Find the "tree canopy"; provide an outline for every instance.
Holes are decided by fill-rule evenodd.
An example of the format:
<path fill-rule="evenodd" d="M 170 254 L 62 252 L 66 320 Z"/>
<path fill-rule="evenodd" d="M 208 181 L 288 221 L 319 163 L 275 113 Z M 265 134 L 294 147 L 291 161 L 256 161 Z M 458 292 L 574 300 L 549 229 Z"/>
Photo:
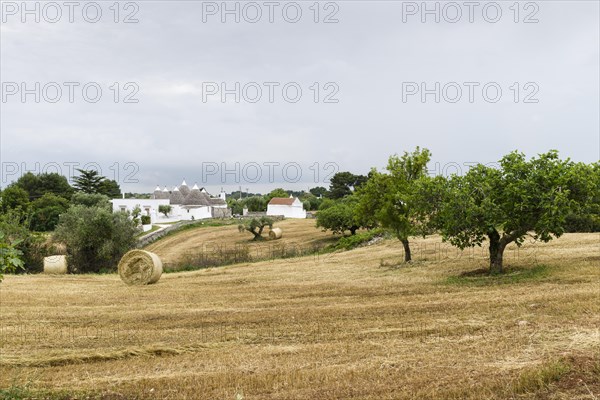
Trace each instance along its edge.
<path fill-rule="evenodd" d="M 98 193 L 101 183 L 104 178 L 95 170 L 90 170 L 76 169 L 81 175 L 73 177 L 74 186 L 78 191 L 89 194 L 94 194 Z"/>
<path fill-rule="evenodd" d="M 480 164 L 472 168 L 463 176 L 453 176 L 448 179 L 438 179 L 428 190 L 421 192 L 421 203 L 428 208 L 431 224 L 439 229 L 445 240 L 462 249 L 471 246 L 481 246 L 486 239 L 489 243 L 490 269 L 492 273 L 503 272 L 503 254 L 507 245 L 513 242 L 520 246 L 529 234 L 533 239 L 546 242 L 563 234 L 566 218 L 572 211 L 587 207 L 597 202 L 600 183 L 598 164 L 588 165 L 560 159 L 557 151 L 551 151 L 528 160 L 523 153 L 513 152 L 500 159 L 500 168 L 492 168 Z"/>
<path fill-rule="evenodd" d="M 28 210 L 30 202 L 30 198 L 28 192 L 22 188 L 14 184 L 12 184 L 2 191 L 1 198 L 1 206 L 2 212 L 6 213 L 10 210 L 20 210 L 24 212 Z"/>
<path fill-rule="evenodd" d="M 74 187 L 80 192 L 88 194 L 102 194 L 107 196 L 110 198 L 117 198 L 121 196 L 121 191 L 118 183 L 114 180 L 107 179 L 106 177 L 102 176 L 95 170 L 88 170 L 76 169 L 80 174 L 79 176 L 73 177 Z"/>
<path fill-rule="evenodd" d="M 30 201 L 32 202 L 41 197 L 48 192 L 69 200 L 74 191 L 70 185 L 66 177 L 57 173 L 44 173 L 36 175 L 31 172 L 26 172 L 13 184 L 27 191 Z"/>
<path fill-rule="evenodd" d="M 31 216 L 30 225 L 32 230 L 37 231 L 53 231 L 59 221 L 59 216 L 69 208 L 69 202 L 65 198 L 49 193 L 45 193 L 43 196 L 31 203 Z"/>
<path fill-rule="evenodd" d="M 411 255 L 409 237 L 418 234 L 424 234 L 424 226 L 418 218 L 412 194 L 416 183 L 419 179 L 424 179 L 427 175 L 427 166 L 431 155 L 430 150 L 417 148 L 411 153 L 405 152 L 401 157 L 394 155 L 389 158 L 387 168 L 387 173 L 381 173 L 373 169 L 367 182 L 358 191 L 359 201 L 357 212 L 365 221 L 368 226 L 370 221 L 390 230 L 402 242 L 405 253 L 405 261 L 411 261 Z"/>
<path fill-rule="evenodd" d="M 353 236 L 359 228 L 367 227 L 357 210 L 358 200 L 353 196 L 349 196 L 341 200 L 335 201 L 325 201 L 316 216 L 316 226 L 321 228 L 332 231 L 332 233 L 338 233 L 342 234 L 348 230 Z"/>
<path fill-rule="evenodd" d="M 103 270 L 114 270 L 123 254 L 133 247 L 135 243 L 135 236 L 138 231 L 136 222 L 132 221 L 126 213 L 119 212 L 115 213 L 104 207 L 76 205 L 70 207 L 68 211 L 62 214 L 54 235 L 54 239 L 67 245 L 68 266 L 71 272 L 99 272 Z"/>
<path fill-rule="evenodd" d="M 356 175 L 350 172 L 338 172 L 331 178 L 329 191 L 326 196 L 332 199 L 340 199 L 346 196 L 350 195 L 363 184 L 367 181 L 367 177 L 362 175 Z"/>
<path fill-rule="evenodd" d="M 274 221 L 268 217 L 264 216 L 260 218 L 254 218 L 244 221 L 244 223 L 238 225 L 238 230 L 241 232 L 247 231 L 253 234 L 253 241 L 263 240 L 262 233 L 265 227 L 272 228 Z"/>

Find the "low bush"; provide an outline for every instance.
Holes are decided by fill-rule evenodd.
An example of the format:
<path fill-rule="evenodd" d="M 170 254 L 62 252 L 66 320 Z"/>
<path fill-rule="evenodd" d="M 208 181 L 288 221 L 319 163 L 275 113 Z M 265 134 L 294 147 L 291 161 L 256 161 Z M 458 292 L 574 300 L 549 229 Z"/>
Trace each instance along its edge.
<path fill-rule="evenodd" d="M 600 218 L 596 215 L 588 214 L 580 215 L 573 213 L 567 215 L 565 222 L 565 232 L 571 233 L 582 232 L 600 232 Z"/>
<path fill-rule="evenodd" d="M 350 250 L 358 247 L 365 244 L 374 239 L 378 237 L 386 237 L 390 235 L 387 232 L 380 228 L 378 229 L 374 229 L 364 232 L 360 232 L 354 235 L 341 237 L 336 243 L 327 247 L 327 250 Z"/>

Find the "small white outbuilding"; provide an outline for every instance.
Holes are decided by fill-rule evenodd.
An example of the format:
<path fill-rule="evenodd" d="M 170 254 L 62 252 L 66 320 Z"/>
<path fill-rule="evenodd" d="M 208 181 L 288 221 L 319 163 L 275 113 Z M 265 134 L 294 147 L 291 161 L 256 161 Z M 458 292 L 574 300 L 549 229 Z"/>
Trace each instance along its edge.
<path fill-rule="evenodd" d="M 286 218 L 306 218 L 306 212 L 303 207 L 303 203 L 297 198 L 291 196 L 288 198 L 272 198 L 268 204 L 267 209 L 267 216 L 283 216 Z"/>

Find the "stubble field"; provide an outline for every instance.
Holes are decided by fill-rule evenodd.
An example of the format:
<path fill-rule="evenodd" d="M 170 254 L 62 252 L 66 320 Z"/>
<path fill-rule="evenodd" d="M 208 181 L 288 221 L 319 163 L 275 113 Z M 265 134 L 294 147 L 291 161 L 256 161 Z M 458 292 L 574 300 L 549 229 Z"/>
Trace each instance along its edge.
<path fill-rule="evenodd" d="M 187 272 L 164 274 L 156 285 L 129 288 L 114 275 L 48 276 L 7 276 L 0 286 L 0 386 L 6 398 L 205 399 L 592 399 L 600 398 L 600 236 L 596 234 L 569 234 L 547 244 L 528 243 L 521 249 L 509 248 L 505 258 L 510 273 L 492 278 L 476 272 L 486 265 L 485 250 L 458 252 L 433 237 L 413 241 L 414 263 L 407 265 L 399 263 L 402 258 L 400 242 L 390 240 L 346 252 L 251 263 Z"/>

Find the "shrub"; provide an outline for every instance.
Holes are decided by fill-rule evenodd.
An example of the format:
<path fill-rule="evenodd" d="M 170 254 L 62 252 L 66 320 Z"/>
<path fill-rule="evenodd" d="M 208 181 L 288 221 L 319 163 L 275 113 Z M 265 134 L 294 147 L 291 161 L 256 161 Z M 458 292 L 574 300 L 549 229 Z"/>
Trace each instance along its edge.
<path fill-rule="evenodd" d="M 19 250 L 15 246 L 19 244 L 19 241 L 12 243 L 6 238 L 4 232 L 0 231 L 0 282 L 2 281 L 4 273 L 11 273 L 15 271 L 24 267 L 24 263 L 22 259 L 23 252 Z"/>
<path fill-rule="evenodd" d="M 33 233 L 27 229 L 28 221 L 20 212 L 14 210 L 0 215 L 0 233 L 4 236 L 0 241 L 4 244 L 3 251 L 12 254 L 13 256 L 17 255 L 22 262 L 22 268 L 10 272 L 19 272 L 19 270 L 30 272 L 38 272 L 42 270 L 43 266 L 43 258 L 45 255 L 44 239 L 42 235 Z M 17 253 L 11 253 L 10 248 L 14 248 Z"/>
<path fill-rule="evenodd" d="M 64 243 L 67 247 L 67 257 L 70 272 L 98 272 L 102 270 L 115 270 L 121 256 L 135 245 L 135 236 L 137 232 L 136 222 L 132 221 L 126 213 L 114 213 L 103 207 L 89 207 L 78 205 L 70 208 L 66 213 L 62 214 L 54 236 L 56 240 Z"/>
<path fill-rule="evenodd" d="M 585 215 L 571 213 L 566 216 L 565 222 L 565 231 L 569 233 L 580 232 L 600 232 L 600 217 L 593 215 L 589 214 Z"/>
<path fill-rule="evenodd" d="M 366 232 L 362 232 L 355 235 L 343 237 L 338 240 L 339 241 L 327 249 L 334 250 L 349 250 L 360 246 L 368 242 L 377 237 L 384 237 L 386 234 L 384 230 L 380 229 L 373 229 Z"/>
<path fill-rule="evenodd" d="M 141 221 L 142 225 L 147 225 L 151 224 L 151 217 L 147 215 L 142 215 L 141 217 Z"/>

